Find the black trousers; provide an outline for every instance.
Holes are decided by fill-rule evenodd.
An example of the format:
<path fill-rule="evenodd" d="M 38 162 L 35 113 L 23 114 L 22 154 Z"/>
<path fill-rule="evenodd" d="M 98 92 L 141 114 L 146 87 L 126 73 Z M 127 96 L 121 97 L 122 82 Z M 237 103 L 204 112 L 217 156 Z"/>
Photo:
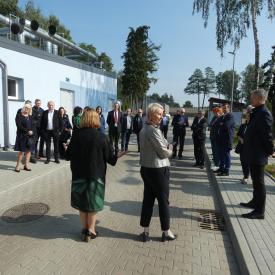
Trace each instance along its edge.
<path fill-rule="evenodd" d="M 53 138 L 54 152 L 54 156 L 55 160 L 59 159 L 59 137 L 58 133 L 57 133 L 52 130 L 46 130 L 45 136 L 46 148 L 46 156 L 47 160 L 50 160 L 51 156 L 51 138 Z"/>
<path fill-rule="evenodd" d="M 138 152 L 140 152 L 140 142 L 139 133 L 140 132 L 136 133 L 137 138 Z"/>
<path fill-rule="evenodd" d="M 167 139 L 168 125 L 163 125 L 161 129 L 161 130 L 163 134 L 165 139 Z"/>
<path fill-rule="evenodd" d="M 151 168 L 141 167 L 141 176 L 143 180 L 144 184 L 144 193 L 142 207 L 140 223 L 141 227 L 149 227 L 153 211 L 153 207 L 156 198 L 158 200 L 159 212 L 161 227 L 162 231 L 168 230 L 170 227 L 169 197 L 169 181 L 170 173 L 168 167 L 156 168 Z"/>
<path fill-rule="evenodd" d="M 200 165 L 204 165 L 205 157 L 205 141 L 206 140 L 202 139 L 193 138 L 194 148 L 194 154 L 196 162 L 196 164 Z"/>
<path fill-rule="evenodd" d="M 41 130 L 39 129 L 37 129 L 37 132 L 35 146 L 35 152 L 34 150 L 35 156 L 39 155 L 37 156 L 43 156 L 44 142 L 44 136 Z M 39 151 L 38 148 L 38 142 L 40 138 L 39 147 Z"/>
<path fill-rule="evenodd" d="M 120 132 L 119 132 L 117 127 L 116 127 L 112 128 L 112 130 L 109 130 L 109 138 L 111 145 L 114 147 L 115 151 L 116 156 L 118 153 L 118 144 L 119 140 Z"/>
<path fill-rule="evenodd" d="M 178 156 L 182 156 L 182 154 L 184 147 L 186 133 L 186 129 L 184 128 L 180 129 L 176 130 L 178 131 L 174 131 L 173 136 L 173 144 L 174 142 L 173 149 L 173 155 L 176 156 L 177 154 L 177 148 L 179 142 L 179 145 L 180 143 L 179 148 Z"/>
<path fill-rule="evenodd" d="M 263 214 L 265 212 L 266 192 L 265 184 L 264 179 L 264 165 L 254 165 L 250 164 L 249 167 L 251 175 L 253 186 L 253 197 L 252 202 L 255 206 L 255 210 L 258 212 Z"/>

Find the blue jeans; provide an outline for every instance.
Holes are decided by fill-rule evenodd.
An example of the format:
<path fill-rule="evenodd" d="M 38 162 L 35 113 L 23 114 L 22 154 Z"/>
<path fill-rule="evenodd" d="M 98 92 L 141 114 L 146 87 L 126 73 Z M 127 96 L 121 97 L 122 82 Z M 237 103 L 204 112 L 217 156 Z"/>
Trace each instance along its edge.
<path fill-rule="evenodd" d="M 231 149 L 223 145 L 219 145 L 218 147 L 219 153 L 220 162 L 219 169 L 224 172 L 229 172 L 231 165 L 231 158 L 230 153 Z"/>
<path fill-rule="evenodd" d="M 121 150 L 124 151 L 124 150 L 127 151 L 128 149 L 129 139 L 130 141 L 131 130 L 129 129 L 124 130 L 126 131 L 121 132 Z"/>

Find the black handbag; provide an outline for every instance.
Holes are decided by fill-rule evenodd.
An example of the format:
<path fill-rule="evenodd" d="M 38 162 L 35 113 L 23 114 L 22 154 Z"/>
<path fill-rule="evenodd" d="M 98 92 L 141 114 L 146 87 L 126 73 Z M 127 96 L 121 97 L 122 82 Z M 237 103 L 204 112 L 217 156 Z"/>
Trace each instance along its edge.
<path fill-rule="evenodd" d="M 237 144 L 235 149 L 235 153 L 240 154 L 241 153 L 243 148 L 243 143 L 242 145 L 239 141 L 238 144 Z"/>
<path fill-rule="evenodd" d="M 35 139 L 33 135 L 31 136 L 27 136 L 27 144 L 26 144 L 28 148 L 32 148 L 30 147 L 34 146 L 35 142 Z"/>

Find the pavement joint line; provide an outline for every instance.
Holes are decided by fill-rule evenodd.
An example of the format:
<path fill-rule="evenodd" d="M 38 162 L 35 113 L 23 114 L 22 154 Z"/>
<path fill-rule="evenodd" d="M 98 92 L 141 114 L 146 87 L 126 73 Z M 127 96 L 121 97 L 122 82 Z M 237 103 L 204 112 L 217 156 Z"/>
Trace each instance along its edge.
<path fill-rule="evenodd" d="M 0 192 L 0 196 L 4 193 L 8 192 L 15 189 L 25 185 L 26 184 L 38 179 L 38 178 L 47 176 L 52 173 L 53 173 L 61 169 L 62 168 L 66 168 L 64 167 L 69 166 L 69 163 L 66 163 L 66 164 L 58 166 L 58 167 L 54 169 L 47 172 L 48 173 L 38 175 L 31 178 L 26 181 L 25 181 L 22 183 L 8 189 Z"/>

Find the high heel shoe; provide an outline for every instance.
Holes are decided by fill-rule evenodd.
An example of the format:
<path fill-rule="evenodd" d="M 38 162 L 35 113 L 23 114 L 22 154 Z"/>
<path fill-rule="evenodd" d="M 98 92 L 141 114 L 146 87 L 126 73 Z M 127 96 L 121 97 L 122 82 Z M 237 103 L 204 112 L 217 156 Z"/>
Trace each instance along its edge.
<path fill-rule="evenodd" d="M 94 239 L 98 236 L 98 232 L 96 230 L 96 234 L 95 234 L 88 230 L 87 232 L 87 236 L 91 237 L 90 238 L 90 239 Z"/>
<path fill-rule="evenodd" d="M 88 230 L 84 228 L 83 228 L 81 232 L 81 239 L 82 241 L 86 241 L 86 236 L 88 232 Z"/>
<path fill-rule="evenodd" d="M 24 165 L 24 170 L 27 171 L 31 171 L 31 169 L 25 166 Z"/>
<path fill-rule="evenodd" d="M 167 235 L 167 237 L 163 231 L 161 239 L 162 242 L 168 241 L 172 241 L 177 239 L 177 235 L 172 236 L 174 237 Z"/>
<path fill-rule="evenodd" d="M 140 236 L 141 236 L 141 240 L 142 242 L 146 242 L 150 240 L 149 237 L 149 233 L 147 232 L 142 232 Z"/>
<path fill-rule="evenodd" d="M 16 172 L 20 172 L 20 169 L 16 169 L 15 167 L 14 171 Z"/>

